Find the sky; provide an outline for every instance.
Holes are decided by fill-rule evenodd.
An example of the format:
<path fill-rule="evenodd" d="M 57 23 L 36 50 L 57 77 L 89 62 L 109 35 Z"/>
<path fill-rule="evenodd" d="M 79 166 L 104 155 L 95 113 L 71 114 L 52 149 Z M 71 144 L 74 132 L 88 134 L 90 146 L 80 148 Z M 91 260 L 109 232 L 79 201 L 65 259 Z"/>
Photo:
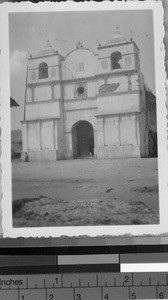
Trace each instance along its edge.
<path fill-rule="evenodd" d="M 20 121 L 23 120 L 23 116 L 25 91 L 27 60 L 31 53 L 34 57 L 38 51 L 44 49 L 48 39 L 54 50 L 58 50 L 61 55 L 65 56 L 76 47 L 78 41 L 82 42 L 83 46 L 88 48 L 97 54 L 97 47 L 99 43 L 104 44 L 108 42 L 114 35 L 116 31 L 117 26 L 121 34 L 129 41 L 131 37 L 136 43 L 140 50 L 140 54 L 141 70 L 145 77 L 145 82 L 155 94 L 154 63 L 154 44 L 153 27 L 152 12 L 143 10 L 135 11 L 101 11 L 59 12 L 9 13 L 9 34 L 10 56 L 10 71 L 11 95 L 21 107 L 11 108 L 12 125 L 12 129 L 20 129 L 21 125 Z"/>

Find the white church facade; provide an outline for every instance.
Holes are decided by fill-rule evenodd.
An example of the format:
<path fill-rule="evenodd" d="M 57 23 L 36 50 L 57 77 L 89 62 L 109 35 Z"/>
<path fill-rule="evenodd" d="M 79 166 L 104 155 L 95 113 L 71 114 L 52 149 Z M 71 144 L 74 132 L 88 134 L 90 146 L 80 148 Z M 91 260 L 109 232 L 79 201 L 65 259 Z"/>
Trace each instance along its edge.
<path fill-rule="evenodd" d="M 55 160 L 85 157 L 91 155 L 98 158 L 111 158 L 146 157 L 149 155 L 149 115 L 145 90 L 144 78 L 140 68 L 139 50 L 135 42 L 125 40 L 118 31 L 115 36 L 107 44 L 98 46 L 96 55 L 89 48 L 85 48 L 79 43 L 76 48 L 64 57 L 49 46 L 44 50 L 40 51 L 35 57 L 29 57 L 27 80 L 26 85 L 26 98 L 24 112 L 24 119 L 22 122 L 22 140 L 23 144 L 22 159 L 26 155 L 32 160 Z M 156 127 L 155 123 L 152 127 Z"/>

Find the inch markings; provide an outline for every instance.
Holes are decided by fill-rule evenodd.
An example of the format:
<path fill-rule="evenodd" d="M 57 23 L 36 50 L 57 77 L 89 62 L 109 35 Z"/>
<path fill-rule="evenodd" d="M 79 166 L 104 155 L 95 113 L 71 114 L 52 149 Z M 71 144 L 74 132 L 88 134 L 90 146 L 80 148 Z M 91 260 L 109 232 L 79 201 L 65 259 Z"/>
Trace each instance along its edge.
<path fill-rule="evenodd" d="M 43 300 L 107 300 L 123 299 L 127 300 L 144 299 L 168 299 L 168 294 L 167 273 L 156 273 L 151 273 L 98 273 L 60 274 L 47 274 L 11 276 L 8 275 L 0 276 L 0 299 L 11 300 L 34 300 L 38 299 Z"/>

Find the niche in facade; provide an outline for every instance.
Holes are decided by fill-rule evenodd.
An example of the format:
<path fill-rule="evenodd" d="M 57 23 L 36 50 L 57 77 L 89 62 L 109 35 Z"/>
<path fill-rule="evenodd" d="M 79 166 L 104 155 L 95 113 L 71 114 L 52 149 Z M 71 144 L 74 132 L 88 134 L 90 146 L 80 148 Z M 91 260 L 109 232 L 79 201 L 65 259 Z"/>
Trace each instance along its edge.
<path fill-rule="evenodd" d="M 81 82 L 83 83 L 76 83 L 74 87 L 75 89 L 75 98 L 86 98 L 87 96 L 87 83 L 85 82 Z"/>
<path fill-rule="evenodd" d="M 81 95 L 84 93 L 84 87 L 83 86 L 79 86 L 77 89 L 77 93 Z"/>
<path fill-rule="evenodd" d="M 38 71 L 39 79 L 43 79 L 48 78 L 48 67 L 47 63 L 44 62 L 40 64 L 38 68 Z"/>
<path fill-rule="evenodd" d="M 111 67 L 112 71 L 114 69 L 120 69 L 121 67 L 120 62 L 119 62 L 122 58 L 122 56 L 120 52 L 116 51 L 117 52 L 113 52 L 111 55 Z"/>

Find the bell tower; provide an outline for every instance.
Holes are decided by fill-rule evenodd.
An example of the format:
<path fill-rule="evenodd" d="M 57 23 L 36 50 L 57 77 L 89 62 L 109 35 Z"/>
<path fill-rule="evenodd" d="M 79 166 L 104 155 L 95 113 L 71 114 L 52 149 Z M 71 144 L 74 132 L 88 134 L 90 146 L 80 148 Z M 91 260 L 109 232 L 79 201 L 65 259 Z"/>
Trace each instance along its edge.
<path fill-rule="evenodd" d="M 133 40 L 127 41 L 121 34 L 117 28 L 115 35 L 106 44 L 98 46 L 98 74 L 99 72 L 98 85 L 99 91 L 97 96 L 98 102 L 98 110 L 97 117 L 99 129 L 101 133 L 98 137 L 98 157 L 125 157 L 139 157 L 147 155 L 147 148 L 144 143 L 147 143 L 147 137 L 144 125 L 146 119 L 142 116 L 145 114 L 145 106 L 146 108 L 144 89 L 143 75 L 141 74 L 139 58 L 139 48 Z"/>
<path fill-rule="evenodd" d="M 59 140 L 63 124 L 62 104 L 61 67 L 61 61 L 63 58 L 57 51 L 53 50 L 48 40 L 46 47 L 34 56 L 30 56 L 28 64 L 26 88 L 25 110 L 23 124 L 23 159 L 24 157 L 25 151 L 31 160 L 42 159 L 51 159 L 58 159 L 62 152 L 62 144 Z"/>

